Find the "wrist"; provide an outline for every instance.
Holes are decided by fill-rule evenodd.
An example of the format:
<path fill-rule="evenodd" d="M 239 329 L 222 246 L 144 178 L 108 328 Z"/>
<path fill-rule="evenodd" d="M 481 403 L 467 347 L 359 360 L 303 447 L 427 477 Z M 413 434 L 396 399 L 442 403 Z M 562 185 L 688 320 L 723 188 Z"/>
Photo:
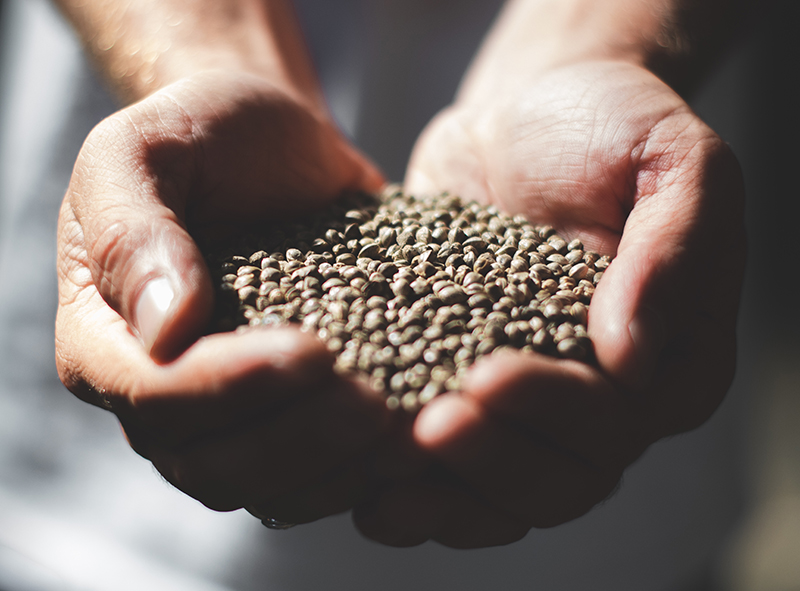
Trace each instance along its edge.
<path fill-rule="evenodd" d="M 622 14 L 632 4 L 643 4 L 635 0 L 557 0 L 510 0 L 486 40 L 463 82 L 458 94 L 458 101 L 479 102 L 519 84 L 525 84 L 561 67 L 585 61 L 621 61 L 644 67 L 656 42 L 660 21 L 653 9 L 641 10 L 635 14 Z"/>
<path fill-rule="evenodd" d="M 89 52 L 116 93 L 126 102 L 137 101 L 178 80 L 209 70 L 218 70 L 259 76 L 286 93 L 323 108 L 323 99 L 292 8 L 288 0 L 200 0 L 192 2 L 181 0 L 137 0 L 121 3 L 116 0 L 57 0 L 80 34 Z"/>
<path fill-rule="evenodd" d="M 608 61 L 623 62 L 645 68 L 681 93 L 689 91 L 705 72 L 741 25 L 752 4 L 751 0 L 713 0 L 688 6 L 679 0 L 514 0 L 509 0 L 466 76 L 458 93 L 458 100 L 482 102 L 518 84 L 520 80 L 527 82 L 560 67 L 583 62 Z"/>

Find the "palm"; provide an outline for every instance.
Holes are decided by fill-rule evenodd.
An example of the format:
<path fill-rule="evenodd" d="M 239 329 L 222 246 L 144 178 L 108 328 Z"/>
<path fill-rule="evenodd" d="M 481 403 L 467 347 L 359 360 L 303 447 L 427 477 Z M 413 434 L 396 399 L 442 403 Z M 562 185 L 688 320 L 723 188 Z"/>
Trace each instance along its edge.
<path fill-rule="evenodd" d="M 93 131 L 81 152 L 59 218 L 59 307 L 57 323 L 58 368 L 65 384 L 84 399 L 113 410 L 120 418 L 133 447 L 153 461 L 165 477 L 187 493 L 216 508 L 268 507 L 269 517 L 306 521 L 348 508 L 364 485 L 358 458 L 380 430 L 386 409 L 352 382 L 333 376 L 330 356 L 316 340 L 291 329 L 213 335 L 195 340 L 206 327 L 213 294 L 204 260 L 187 228 L 213 231 L 301 213 L 349 188 L 375 190 L 381 176 L 341 137 L 323 113 L 253 77 L 214 75 L 183 80 L 111 117 Z M 170 280 L 178 302 L 157 336 L 155 362 L 129 328 L 136 325 L 137 298 L 153 275 Z"/>
<path fill-rule="evenodd" d="M 569 238 L 580 238 L 588 248 L 617 255 L 594 296 L 588 325 L 598 363 L 593 367 L 531 355 L 491 359 L 476 369 L 462 396 L 447 396 L 424 409 L 416 423 L 416 440 L 468 486 L 457 493 L 464 510 L 451 514 L 449 524 L 418 530 L 415 542 L 430 536 L 447 544 L 481 545 L 511 541 L 532 526 L 552 525 L 581 515 L 613 490 L 623 470 L 654 440 L 701 424 L 719 404 L 732 378 L 735 351 L 735 320 L 742 270 L 741 181 L 735 160 L 712 131 L 703 125 L 677 95 L 652 75 L 631 65 L 593 63 L 566 67 L 530 83 L 523 81 L 489 104 L 453 106 L 434 120 L 416 146 L 406 179 L 409 192 L 453 191 L 553 225 Z M 386 514 L 360 524 L 368 534 L 382 540 L 386 523 L 403 528 Z M 486 524 L 483 536 L 469 525 L 471 511 Z M 709 266 L 704 256 L 722 251 L 728 257 Z M 474 535 L 468 540 L 455 534 L 459 523 Z M 394 507 L 403 507 L 403 494 L 395 492 Z M 463 495 L 484 500 L 470 505 Z"/>
<path fill-rule="evenodd" d="M 150 170 L 156 175 L 176 182 L 165 187 L 193 219 L 217 222 L 268 219 L 278 216 L 298 216 L 331 200 L 348 188 L 378 188 L 382 181 L 380 175 L 341 135 L 320 107 L 301 100 L 257 78 L 238 75 L 188 80 L 161 93 L 157 100 L 150 99 L 129 109 L 127 124 L 140 131 L 147 150 L 132 163 Z"/>
<path fill-rule="evenodd" d="M 523 213 L 534 221 L 552 224 L 569 237 L 579 237 L 588 248 L 619 255 L 595 297 L 593 319 L 601 367 L 628 387 L 638 386 L 634 368 L 604 350 L 606 333 L 596 331 L 608 322 L 616 299 L 623 295 L 613 283 L 623 282 L 653 306 L 652 281 L 662 282 L 673 275 L 685 281 L 701 280 L 716 287 L 722 298 L 712 302 L 698 297 L 693 302 L 694 313 L 731 327 L 730 316 L 736 309 L 742 264 L 743 236 L 741 221 L 741 181 L 735 161 L 716 135 L 701 123 L 677 94 L 646 71 L 627 65 L 594 63 L 566 68 L 524 88 L 523 98 L 513 94 L 489 108 L 447 111 L 422 137 L 412 160 L 408 177 L 412 189 L 437 190 L 453 185 L 469 198 L 494 202 L 506 210 Z M 716 247 L 730 253 L 728 263 L 704 264 L 702 249 Z M 690 311 L 685 318 L 662 318 L 686 327 L 692 324 Z"/>
<path fill-rule="evenodd" d="M 441 190 L 448 181 L 455 184 L 450 190 L 481 201 L 491 201 L 512 212 L 525 214 L 537 222 L 553 224 L 569 235 L 580 235 L 586 244 L 603 251 L 615 251 L 636 194 L 638 153 L 651 131 L 678 111 L 689 111 L 682 100 L 650 75 L 626 66 L 599 66 L 593 63 L 560 71 L 524 87 L 524 100 L 514 93 L 500 98 L 490 107 L 453 107 L 439 116 L 423 134 L 412 158 L 407 180 L 422 191 Z"/>

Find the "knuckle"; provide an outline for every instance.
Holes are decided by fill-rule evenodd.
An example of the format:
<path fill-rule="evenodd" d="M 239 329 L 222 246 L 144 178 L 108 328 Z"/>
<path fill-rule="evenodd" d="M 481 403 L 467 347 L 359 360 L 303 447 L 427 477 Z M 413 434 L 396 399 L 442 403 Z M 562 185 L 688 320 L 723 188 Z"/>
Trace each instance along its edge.
<path fill-rule="evenodd" d="M 114 310 L 126 316 L 125 312 L 122 308 L 122 298 L 125 279 L 132 276 L 131 272 L 135 259 L 130 255 L 138 249 L 137 245 L 132 243 L 135 235 L 125 220 L 119 220 L 102 225 L 98 232 L 92 237 L 91 242 L 88 246 L 88 257 L 91 271 L 95 286 L 106 301 Z"/>
<path fill-rule="evenodd" d="M 95 403 L 96 399 L 95 395 L 96 391 L 91 385 L 88 380 L 84 379 L 81 367 L 69 353 L 69 348 L 63 345 L 57 333 L 56 338 L 56 365 L 57 373 L 61 382 L 66 388 L 80 399 L 91 403 Z"/>

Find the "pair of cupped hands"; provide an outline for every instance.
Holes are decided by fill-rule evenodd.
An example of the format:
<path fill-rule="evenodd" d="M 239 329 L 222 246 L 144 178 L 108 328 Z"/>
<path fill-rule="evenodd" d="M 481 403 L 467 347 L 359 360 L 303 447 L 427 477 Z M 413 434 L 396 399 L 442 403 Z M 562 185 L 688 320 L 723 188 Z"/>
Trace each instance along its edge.
<path fill-rule="evenodd" d="M 61 379 L 79 398 L 115 412 L 133 449 L 150 460 L 169 482 L 211 508 L 224 511 L 244 508 L 259 517 L 301 524 L 352 508 L 355 525 L 367 536 L 387 545 L 410 546 L 432 539 L 451 547 L 480 547 L 516 542 L 532 527 L 550 527 L 581 516 L 614 491 L 625 469 L 655 440 L 702 425 L 721 402 L 734 374 L 735 324 L 744 258 L 743 189 L 737 162 L 722 140 L 664 83 L 641 67 L 612 61 L 571 64 L 520 81 L 480 101 L 457 100 L 430 123 L 417 142 L 405 178 L 407 193 L 430 194 L 447 190 L 556 227 L 567 239 L 580 238 L 588 249 L 616 255 L 594 295 L 587 326 L 597 355 L 593 365 L 523 353 L 492 356 L 474 366 L 461 392 L 438 396 L 414 418 L 391 412 L 365 384 L 333 373 L 331 356 L 313 336 L 289 327 L 205 335 L 214 301 L 211 277 L 191 231 L 292 218 L 323 206 L 349 188 L 377 192 L 385 181 L 379 171 L 343 137 L 324 110 L 253 75 L 206 72 L 174 83 L 111 116 L 92 131 L 80 154 L 60 213 L 58 246 L 59 306 L 56 329 L 57 363 Z"/>

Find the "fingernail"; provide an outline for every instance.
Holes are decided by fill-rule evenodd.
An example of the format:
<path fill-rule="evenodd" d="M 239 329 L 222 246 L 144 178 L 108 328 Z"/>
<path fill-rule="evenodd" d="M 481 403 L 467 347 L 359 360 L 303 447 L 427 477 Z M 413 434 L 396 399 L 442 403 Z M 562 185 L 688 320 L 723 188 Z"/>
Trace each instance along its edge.
<path fill-rule="evenodd" d="M 167 314 L 174 299 L 175 294 L 170 282 L 166 277 L 159 277 L 149 281 L 143 290 L 136 305 L 135 314 L 135 325 L 143 344 L 148 352 L 151 350 L 157 338 L 166 319 Z"/>

